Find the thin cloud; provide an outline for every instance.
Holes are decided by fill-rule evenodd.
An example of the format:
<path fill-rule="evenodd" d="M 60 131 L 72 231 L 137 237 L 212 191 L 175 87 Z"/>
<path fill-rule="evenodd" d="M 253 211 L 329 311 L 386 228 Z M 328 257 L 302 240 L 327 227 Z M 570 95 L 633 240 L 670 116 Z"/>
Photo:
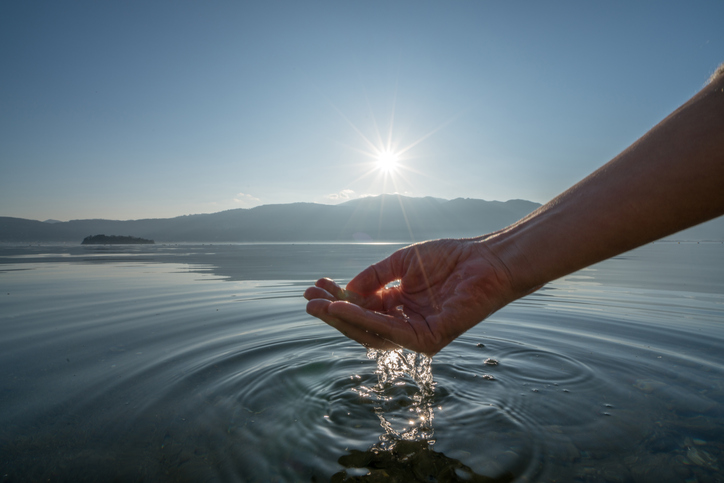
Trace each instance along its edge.
<path fill-rule="evenodd" d="M 240 192 L 233 198 L 234 202 L 241 205 L 246 208 L 251 207 L 257 206 L 261 203 L 261 199 L 257 198 L 250 194 L 246 194 Z"/>
<path fill-rule="evenodd" d="M 330 194 L 325 196 L 325 198 L 333 202 L 342 202 L 350 200 L 356 198 L 357 196 L 353 190 L 349 189 L 345 189 L 337 193 Z"/>

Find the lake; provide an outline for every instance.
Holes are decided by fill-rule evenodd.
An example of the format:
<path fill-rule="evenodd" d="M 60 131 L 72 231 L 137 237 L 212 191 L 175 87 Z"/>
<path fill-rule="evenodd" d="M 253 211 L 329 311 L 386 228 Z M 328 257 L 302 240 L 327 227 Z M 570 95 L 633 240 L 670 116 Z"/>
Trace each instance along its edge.
<path fill-rule="evenodd" d="M 241 481 L 245 482 L 444 481 L 716 482 L 724 471 L 724 244 L 659 242 L 574 273 L 507 307 L 456 340 L 431 360 L 409 352 L 370 352 L 305 313 L 304 288 L 325 275 L 343 282 L 401 245 L 348 244 L 152 245 L 134 246 L 0 246 L 0 481 Z"/>

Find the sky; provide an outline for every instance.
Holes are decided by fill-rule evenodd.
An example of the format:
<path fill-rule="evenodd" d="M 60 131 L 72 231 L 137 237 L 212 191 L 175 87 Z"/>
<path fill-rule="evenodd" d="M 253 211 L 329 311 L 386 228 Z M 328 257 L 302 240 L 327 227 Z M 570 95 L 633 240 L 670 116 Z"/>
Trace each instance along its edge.
<path fill-rule="evenodd" d="M 609 2 L 363 1 L 208 1 L 77 1 L 37 2 L 0 2 L 0 215 L 41 220 L 162 218 L 271 204 L 299 202 L 334 203 L 381 193 L 493 200 L 524 199 L 544 203 L 608 161 L 702 88 L 724 57 L 724 2 L 613 1 Z"/>

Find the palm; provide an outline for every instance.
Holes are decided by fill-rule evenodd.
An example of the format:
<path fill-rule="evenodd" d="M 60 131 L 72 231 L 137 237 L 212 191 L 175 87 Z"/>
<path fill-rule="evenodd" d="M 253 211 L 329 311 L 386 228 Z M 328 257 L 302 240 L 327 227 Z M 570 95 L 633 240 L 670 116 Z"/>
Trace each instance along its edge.
<path fill-rule="evenodd" d="M 437 352 L 461 334 L 509 301 L 510 286 L 503 275 L 505 271 L 494 256 L 479 243 L 468 240 L 439 240 L 411 246 L 397 252 L 387 259 L 364 270 L 349 283 L 346 292 L 329 279 L 322 279 L 304 293 L 309 301 L 307 310 L 358 342 L 374 348 L 395 348 L 401 346 L 431 355 Z M 399 285 L 386 288 L 387 283 L 399 281 Z"/>

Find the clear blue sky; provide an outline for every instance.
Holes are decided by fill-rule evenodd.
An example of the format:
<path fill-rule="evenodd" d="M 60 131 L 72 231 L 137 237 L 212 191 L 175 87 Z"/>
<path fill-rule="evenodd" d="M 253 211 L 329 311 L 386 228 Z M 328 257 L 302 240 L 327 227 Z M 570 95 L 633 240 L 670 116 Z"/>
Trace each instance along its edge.
<path fill-rule="evenodd" d="M 303 201 L 325 203 L 385 192 L 446 198 L 467 197 L 490 200 L 527 199 L 543 203 L 611 158 L 700 89 L 724 57 L 724 2 L 621 2 L 349 1 L 321 2 L 4 1 L 0 3 L 0 216 L 63 220 L 83 218 L 135 219 L 212 212 L 254 205 Z M 399 155 L 397 170 L 386 174 L 376 168 L 373 151 L 389 144 Z"/>

